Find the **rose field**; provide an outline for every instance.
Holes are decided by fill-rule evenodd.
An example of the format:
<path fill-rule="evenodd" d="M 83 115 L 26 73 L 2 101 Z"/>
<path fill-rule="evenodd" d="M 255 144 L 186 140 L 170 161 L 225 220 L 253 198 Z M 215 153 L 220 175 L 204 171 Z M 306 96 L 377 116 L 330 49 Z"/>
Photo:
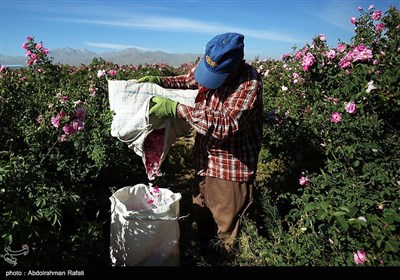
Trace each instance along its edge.
<path fill-rule="evenodd" d="M 191 187 L 194 172 L 191 157 L 194 131 L 176 141 L 160 169 L 162 175 L 154 181 L 158 186 L 182 193 L 180 228 L 181 266 L 400 266 L 400 13 L 396 6 L 381 12 L 372 5 L 364 9 L 359 8 L 359 17 L 348 20 L 354 27 L 354 35 L 349 43 L 339 41 L 333 46 L 327 46 L 325 34 L 318 34 L 306 45 L 281 56 L 280 60 L 255 58 L 251 63 L 263 77 L 264 124 L 263 145 L 260 155 L 256 183 L 256 201 L 244 219 L 238 250 L 233 257 L 224 261 L 201 255 L 193 239 L 194 230 L 190 213 Z M 15 267 L 52 266 L 110 266 L 110 196 L 121 187 L 150 182 L 141 158 L 124 143 L 110 135 L 113 116 L 108 100 L 108 80 L 136 79 L 148 75 L 168 76 L 186 73 L 196 62 L 174 67 L 165 64 L 119 65 L 95 58 L 90 65 L 71 66 L 53 63 L 44 42 L 35 41 L 35 37 L 29 36 L 20 40 L 27 57 L 27 67 L 16 69 L 0 66 L 0 266 Z M 17 263 L 6 262 L 7 252 L 4 248 L 18 250 L 29 247 L 29 252 L 16 258 Z"/>

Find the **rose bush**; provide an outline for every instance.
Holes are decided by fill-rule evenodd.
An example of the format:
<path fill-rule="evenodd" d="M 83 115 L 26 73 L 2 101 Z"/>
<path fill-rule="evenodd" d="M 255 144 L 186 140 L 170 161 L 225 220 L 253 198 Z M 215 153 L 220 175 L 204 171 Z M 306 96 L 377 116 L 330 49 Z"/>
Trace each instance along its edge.
<path fill-rule="evenodd" d="M 260 162 L 259 184 L 268 189 L 260 202 L 262 209 L 269 209 L 266 215 L 267 225 L 262 225 L 268 231 L 252 237 L 259 246 L 254 252 L 254 257 L 263 259 L 262 265 L 353 265 L 361 263 L 365 265 L 399 265 L 400 181 L 399 109 L 400 95 L 400 13 L 394 6 L 384 14 L 371 5 L 366 12 L 360 7 L 360 17 L 351 19 L 356 33 L 349 45 L 340 41 L 336 47 L 329 47 L 323 34 L 316 36 L 311 44 L 282 56 L 282 61 L 256 61 L 255 65 L 264 76 L 264 100 L 267 123 L 264 130 L 265 140 Z M 357 252 L 364 252 L 361 256 L 355 264 L 353 255 Z M 251 243 L 246 234 L 242 242 Z M 268 202 L 277 209 L 270 209 Z"/>
<path fill-rule="evenodd" d="M 2 66 L 0 74 L 0 196 L 1 221 L 0 226 L 1 237 L 0 248 L 7 246 L 19 248 L 21 244 L 28 244 L 30 252 L 27 256 L 18 260 L 20 265 L 45 264 L 86 264 L 104 262 L 108 264 L 109 197 L 116 189 L 147 178 L 142 161 L 120 141 L 116 141 L 110 134 L 112 113 L 109 108 L 107 79 L 130 79 L 153 73 L 162 74 L 174 74 L 171 67 L 163 64 L 132 66 L 119 66 L 96 58 L 89 66 L 71 67 L 67 65 L 52 64 L 45 47 L 42 42 L 36 43 L 31 35 L 23 45 L 27 55 L 27 68 L 13 70 Z"/>

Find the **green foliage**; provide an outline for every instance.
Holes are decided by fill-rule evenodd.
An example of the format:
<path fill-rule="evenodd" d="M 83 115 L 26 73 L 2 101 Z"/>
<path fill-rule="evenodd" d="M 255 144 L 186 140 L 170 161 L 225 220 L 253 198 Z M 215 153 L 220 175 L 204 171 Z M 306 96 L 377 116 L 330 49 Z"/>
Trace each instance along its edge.
<path fill-rule="evenodd" d="M 272 228 L 274 232 L 256 233 L 253 225 L 247 222 L 244 237 L 248 239 L 241 244 L 248 250 L 252 241 L 261 246 L 253 251 L 258 257 L 264 256 L 264 265 L 355 265 L 354 253 L 361 250 L 365 252 L 367 259 L 364 265 L 399 266 L 400 177 L 399 100 L 400 64 L 399 51 L 400 39 L 398 31 L 400 20 L 399 11 L 393 7 L 381 19 L 375 7 L 363 12 L 356 22 L 356 34 L 351 45 L 339 42 L 337 48 L 328 47 L 322 34 L 314 38 L 312 45 L 283 56 L 282 61 L 255 61 L 255 65 L 264 76 L 266 123 L 264 130 L 265 143 L 260 158 L 258 181 L 259 189 L 270 189 L 269 196 L 256 206 L 261 207 L 267 201 L 276 207 L 280 215 L 271 215 L 265 228 Z M 271 219 L 277 225 L 283 224 L 286 226 L 271 226 Z M 264 236 L 262 243 L 259 235 Z"/>
<path fill-rule="evenodd" d="M 18 263 L 22 265 L 41 264 L 62 264 L 81 265 L 103 262 L 108 263 L 109 197 L 116 189 L 147 178 L 141 158 L 137 156 L 121 142 L 112 137 L 110 133 L 113 112 L 109 110 L 108 89 L 107 79 L 133 79 L 149 72 L 166 75 L 175 74 L 171 72 L 173 68 L 163 65 L 118 66 L 101 60 L 94 60 L 90 66 L 71 67 L 63 65 L 54 65 L 46 55 L 31 63 L 29 67 L 16 70 L 2 69 L 0 81 L 0 166 L 1 236 L 0 247 L 18 248 L 23 244 L 29 244 L 30 253 Z M 37 45 L 31 37 L 26 45 L 27 50 L 35 50 Z"/>

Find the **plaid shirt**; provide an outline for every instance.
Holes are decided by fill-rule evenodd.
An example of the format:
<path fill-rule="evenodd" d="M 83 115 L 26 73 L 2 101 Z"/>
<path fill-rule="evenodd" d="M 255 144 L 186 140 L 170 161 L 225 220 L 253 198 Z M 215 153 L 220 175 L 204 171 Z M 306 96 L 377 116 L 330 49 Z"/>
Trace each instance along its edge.
<path fill-rule="evenodd" d="M 199 92 L 196 98 L 194 107 L 179 104 L 177 108 L 177 116 L 185 120 L 195 129 L 196 133 L 193 156 L 197 174 L 201 176 L 208 176 L 233 181 L 243 182 L 254 178 L 256 173 L 259 154 L 261 148 L 263 121 L 262 80 L 257 71 L 250 65 L 243 62 L 243 66 L 234 81 L 215 90 L 209 90 L 199 85 L 194 79 L 194 67 L 188 74 L 174 77 L 161 77 L 161 86 L 168 88 L 199 88 Z"/>

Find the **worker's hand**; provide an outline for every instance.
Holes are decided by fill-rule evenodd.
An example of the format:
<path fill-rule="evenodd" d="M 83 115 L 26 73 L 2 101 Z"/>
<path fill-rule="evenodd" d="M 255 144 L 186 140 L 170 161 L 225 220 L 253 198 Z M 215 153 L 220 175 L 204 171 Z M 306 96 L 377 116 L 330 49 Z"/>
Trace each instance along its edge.
<path fill-rule="evenodd" d="M 175 118 L 177 109 L 178 102 L 168 98 L 158 97 L 160 96 L 155 96 L 150 100 L 155 104 L 151 107 L 149 111 L 149 115 L 153 114 L 159 118 L 164 119 L 164 118 L 173 117 Z"/>
<path fill-rule="evenodd" d="M 158 85 L 160 85 L 161 82 L 160 77 L 156 76 L 154 76 L 148 75 L 150 76 L 145 76 L 141 78 L 136 81 L 137 83 L 141 83 L 145 82 L 154 83 Z"/>

